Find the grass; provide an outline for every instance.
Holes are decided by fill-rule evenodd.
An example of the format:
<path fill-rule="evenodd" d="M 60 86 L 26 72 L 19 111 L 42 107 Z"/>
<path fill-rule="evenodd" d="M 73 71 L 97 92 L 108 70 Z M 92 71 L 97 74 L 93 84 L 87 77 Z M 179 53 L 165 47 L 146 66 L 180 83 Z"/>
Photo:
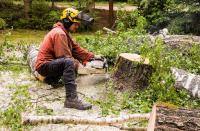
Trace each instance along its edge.
<path fill-rule="evenodd" d="M 48 32 L 48 31 L 33 30 L 21 29 L 18 29 L 14 30 L 4 30 L 0 31 L 0 43 L 3 43 L 5 39 L 5 36 L 7 40 L 14 44 L 20 43 L 24 42 L 22 43 L 34 43 L 38 44 L 42 41 L 44 37 Z M 72 38 L 76 39 L 78 37 L 83 37 L 90 36 L 93 34 L 90 32 L 86 32 L 88 33 L 74 33 L 72 34 Z M 7 35 L 7 36 L 4 35 L 8 34 Z"/>
<path fill-rule="evenodd" d="M 25 42 L 33 42 L 37 43 L 41 41 L 46 33 L 48 32 L 46 31 L 30 30 L 18 29 L 16 30 L 5 30 L 1 31 L 0 36 L 0 43 L 4 42 L 5 38 L 5 34 L 8 34 L 9 32 L 9 35 L 7 35 L 7 40 L 11 41 L 13 43 L 18 43 L 22 41 Z"/>

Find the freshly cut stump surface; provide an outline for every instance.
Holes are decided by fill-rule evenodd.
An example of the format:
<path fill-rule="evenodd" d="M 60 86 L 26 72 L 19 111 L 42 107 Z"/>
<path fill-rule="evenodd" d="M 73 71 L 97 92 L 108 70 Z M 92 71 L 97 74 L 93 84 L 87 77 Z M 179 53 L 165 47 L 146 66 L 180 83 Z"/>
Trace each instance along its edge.
<path fill-rule="evenodd" d="M 143 58 L 143 57 L 137 54 L 125 53 L 121 53 L 123 54 L 120 54 L 116 64 L 115 66 L 115 70 L 112 77 L 113 77 L 114 81 L 116 84 L 118 88 L 127 88 L 140 89 L 144 88 L 149 85 L 148 84 L 149 76 L 151 76 L 153 69 L 151 65 L 150 66 L 149 61 L 147 58 Z"/>

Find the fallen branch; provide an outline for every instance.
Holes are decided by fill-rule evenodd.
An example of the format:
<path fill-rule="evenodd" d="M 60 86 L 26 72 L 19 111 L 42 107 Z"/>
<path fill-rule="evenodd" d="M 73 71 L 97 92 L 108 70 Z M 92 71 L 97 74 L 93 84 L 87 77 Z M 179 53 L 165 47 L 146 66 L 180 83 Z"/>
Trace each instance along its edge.
<path fill-rule="evenodd" d="M 84 118 L 80 117 L 66 116 L 38 116 L 28 115 L 22 114 L 22 123 L 25 124 L 35 125 L 40 124 L 50 124 L 48 123 L 56 124 L 60 123 L 69 124 L 81 124 L 98 125 L 110 125 L 120 123 L 126 122 L 132 120 L 138 120 L 149 119 L 150 115 L 149 113 L 145 114 L 133 114 L 120 117 L 116 118 Z"/>
<path fill-rule="evenodd" d="M 116 34 L 117 34 L 117 32 L 105 27 L 103 27 L 103 30 L 107 32 L 107 33 Z"/>

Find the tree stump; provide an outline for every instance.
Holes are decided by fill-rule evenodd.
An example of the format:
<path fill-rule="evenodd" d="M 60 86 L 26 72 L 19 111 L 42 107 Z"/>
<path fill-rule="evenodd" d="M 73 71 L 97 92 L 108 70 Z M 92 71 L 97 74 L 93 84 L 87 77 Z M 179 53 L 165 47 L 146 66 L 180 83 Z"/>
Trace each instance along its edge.
<path fill-rule="evenodd" d="M 189 91 L 192 95 L 193 97 L 197 97 L 200 98 L 200 76 L 198 75 L 192 74 L 188 72 L 187 72 L 184 70 L 175 68 L 171 68 L 171 71 L 173 75 L 175 78 L 175 88 L 180 89 L 185 89 Z"/>
<path fill-rule="evenodd" d="M 148 86 L 148 80 L 151 75 L 153 71 L 153 69 L 151 65 L 149 65 L 149 60 L 145 58 L 142 58 L 140 55 L 127 53 L 124 53 L 120 54 L 116 64 L 114 72 L 112 76 L 114 82 L 117 86 L 117 88 L 121 89 L 128 88 L 126 87 L 130 88 L 130 87 L 134 89 L 141 89 L 147 86 Z"/>
<path fill-rule="evenodd" d="M 153 108 L 149 121 L 149 125 L 148 126 L 147 131 L 180 131 L 184 130 L 191 131 L 195 131 L 200 130 L 200 110 L 190 109 L 183 109 L 167 106 L 155 105 Z"/>

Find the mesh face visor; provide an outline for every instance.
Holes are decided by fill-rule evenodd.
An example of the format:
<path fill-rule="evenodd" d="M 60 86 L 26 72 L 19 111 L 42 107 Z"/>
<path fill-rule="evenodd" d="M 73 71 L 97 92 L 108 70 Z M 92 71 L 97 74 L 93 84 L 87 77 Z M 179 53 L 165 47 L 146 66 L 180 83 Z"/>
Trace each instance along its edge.
<path fill-rule="evenodd" d="M 89 25 L 93 23 L 94 22 L 94 18 L 93 18 L 86 14 L 81 11 L 76 18 L 85 24 Z"/>

